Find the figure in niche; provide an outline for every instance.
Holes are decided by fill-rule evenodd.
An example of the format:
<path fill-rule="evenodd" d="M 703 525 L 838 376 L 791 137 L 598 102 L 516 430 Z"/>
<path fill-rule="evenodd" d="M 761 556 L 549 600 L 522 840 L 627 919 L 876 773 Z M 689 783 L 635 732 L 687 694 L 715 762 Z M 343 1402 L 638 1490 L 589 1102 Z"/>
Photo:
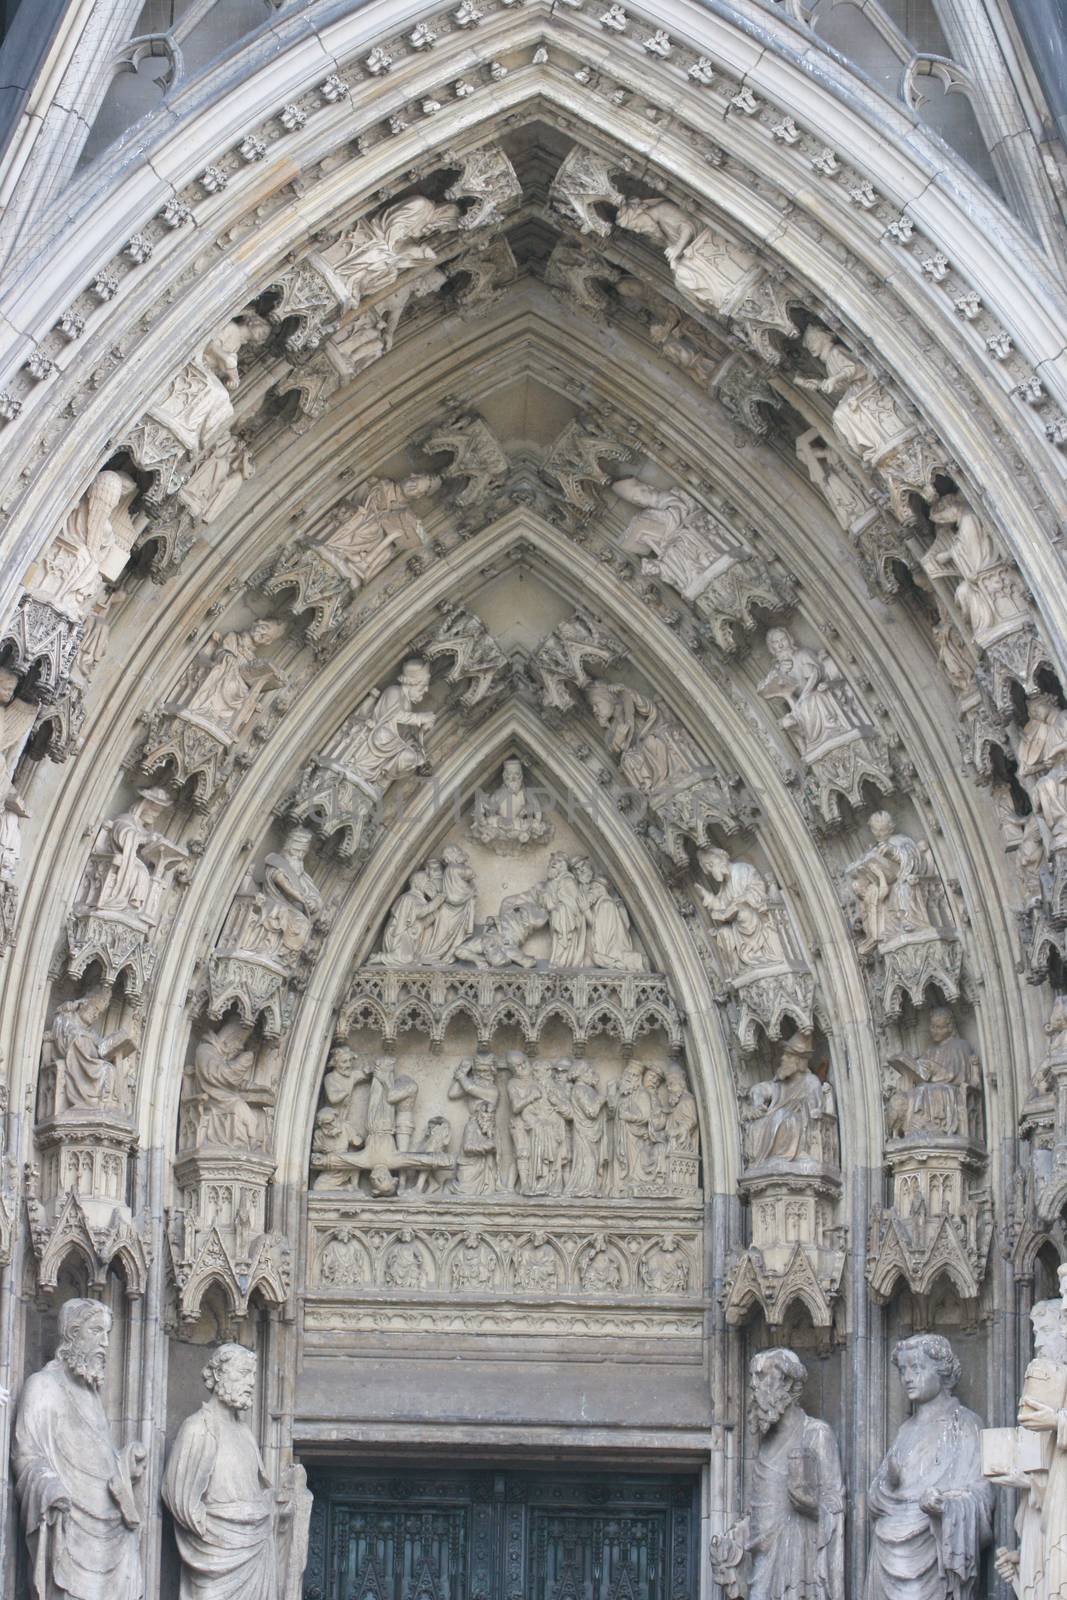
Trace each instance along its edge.
<path fill-rule="evenodd" d="M 139 487 L 133 478 L 125 473 L 105 470 L 97 474 L 44 553 L 30 566 L 23 584 L 27 593 L 76 623 L 84 621 L 102 593 L 105 581 L 117 579 L 126 564 L 138 532 L 128 512 Z"/>
<path fill-rule="evenodd" d="M 803 333 L 803 348 L 825 368 L 822 379 L 799 375 L 795 380 L 798 387 L 820 393 L 835 403 L 830 422 L 841 441 L 868 466 L 877 466 L 879 457 L 904 434 L 912 430 L 912 423 L 885 385 L 875 382 L 868 368 L 827 330 L 810 323 Z"/>
<path fill-rule="evenodd" d="M 668 1109 L 664 1128 L 669 1153 L 697 1155 L 699 1147 L 699 1120 L 695 1099 L 688 1089 L 685 1073 L 681 1069 L 673 1068 L 666 1075 L 666 1097 Z"/>
<path fill-rule="evenodd" d="M 452 1260 L 450 1274 L 452 1288 L 458 1290 L 488 1289 L 494 1287 L 496 1275 L 496 1258 L 492 1249 L 476 1231 L 467 1233 Z"/>
<path fill-rule="evenodd" d="M 435 725 L 435 713 L 415 710 L 424 699 L 430 687 L 430 670 L 423 660 L 409 659 L 403 666 L 397 682 L 379 693 L 375 691 L 364 701 L 357 716 L 329 751 L 330 756 L 376 790 L 383 789 L 395 780 L 409 776 L 426 764 L 423 736 Z"/>
<path fill-rule="evenodd" d="M 99 1302 L 72 1298 L 59 1308 L 59 1342 L 55 1358 L 27 1379 L 20 1400 L 13 1449 L 13 1465 L 30 1559 L 33 1600 L 142 1600 L 145 1593 L 140 1554 L 141 1509 L 138 1488 L 148 1454 L 140 1442 L 116 1450 L 100 1394 L 106 1373 L 112 1313 Z"/>
<path fill-rule="evenodd" d="M 631 477 L 615 480 L 610 487 L 617 496 L 629 504 L 643 508 L 628 524 L 621 548 L 642 555 L 641 570 L 646 575 L 660 578 L 692 602 L 745 553 L 724 539 L 716 523 L 692 495 L 682 490 L 658 490 Z"/>
<path fill-rule="evenodd" d="M 810 1061 L 814 1045 L 810 1033 L 795 1033 L 784 1045 L 773 1083 L 756 1083 L 749 1092 L 749 1106 L 742 1110 L 747 1129 L 750 1164 L 755 1168 L 770 1162 L 821 1163 L 834 1158 L 836 1119 L 832 1092 L 811 1069 Z"/>
<path fill-rule="evenodd" d="M 249 630 L 211 635 L 211 663 L 206 672 L 194 666 L 175 698 L 182 710 L 207 722 L 229 742 L 236 741 L 250 725 L 260 706 L 263 696 L 285 682 L 282 674 L 270 663 L 260 659 L 260 652 L 282 637 L 286 630 L 283 622 L 270 618 L 257 620 Z"/>
<path fill-rule="evenodd" d="M 14 884 L 21 853 L 21 823 L 29 814 L 23 801 L 12 781 L 15 769 L 37 717 L 39 706 L 16 697 L 20 679 L 15 672 L 0 667 L 0 884 Z"/>
<path fill-rule="evenodd" d="M 622 1285 L 622 1276 L 619 1263 L 613 1252 L 609 1250 L 603 1235 L 597 1235 L 588 1250 L 579 1260 L 579 1277 L 583 1290 L 592 1294 L 609 1294 L 618 1292 Z"/>
<path fill-rule="evenodd" d="M 209 1030 L 197 1046 L 187 1093 L 194 1145 L 264 1152 L 269 1144 L 269 1113 L 274 1110 L 274 1089 L 256 1084 L 257 1052 L 247 1047 L 251 1029 L 239 1019 L 229 1019 L 213 1030 Z"/>
<path fill-rule="evenodd" d="M 1020 1541 L 1017 1549 L 997 1548 L 994 1565 L 1000 1577 L 1013 1587 L 1018 1600 L 1060 1600 L 1067 1591 L 1067 1341 L 1063 1300 L 1053 1299 L 1036 1303 L 1030 1313 L 1034 1331 L 1035 1358 L 1028 1364 L 1018 1411 L 1019 1427 L 1040 1436 L 1040 1464 L 992 1477 L 995 1483 L 1024 1491 L 1014 1523 Z"/>
<path fill-rule="evenodd" d="M 969 1105 L 971 1098 L 981 1089 L 981 1070 L 978 1057 L 968 1042 L 960 1035 L 951 1009 L 941 1007 L 931 1012 L 928 1022 L 929 1044 L 927 1051 L 917 1058 L 901 1055 L 890 1057 L 890 1064 L 905 1081 L 905 1086 L 891 1093 L 887 1105 L 887 1124 L 890 1137 L 933 1136 L 967 1137 L 976 1131 L 970 1127 Z"/>
<path fill-rule="evenodd" d="M 544 817 L 541 805 L 533 789 L 527 786 L 522 763 L 512 757 L 503 763 L 500 786 L 485 799 L 480 791 L 476 794 L 474 813 L 470 827 L 472 836 L 497 853 L 508 853 L 521 850 L 532 844 L 543 843 L 551 836 L 552 827 Z"/>
<path fill-rule="evenodd" d="M 929 914 L 926 885 L 935 870 L 928 846 L 894 830 L 894 822 L 890 813 L 881 810 L 869 818 L 869 829 L 876 843 L 847 869 L 858 906 L 863 935 L 858 944 L 860 955 L 876 951 L 902 938 L 921 934 L 934 939 L 939 936 Z"/>
<path fill-rule="evenodd" d="M 514 1264 L 514 1284 L 517 1289 L 550 1293 L 556 1292 L 560 1286 L 560 1266 L 559 1259 L 545 1232 L 539 1230 L 532 1233 L 527 1241 L 517 1251 Z"/>
<path fill-rule="evenodd" d="M 655 1248 L 642 1258 L 639 1268 L 639 1275 L 643 1286 L 649 1293 L 659 1295 L 683 1295 L 689 1292 L 690 1270 L 686 1255 L 675 1235 L 667 1234 Z"/>
<path fill-rule="evenodd" d="M 396 1241 L 386 1252 L 383 1268 L 383 1283 L 385 1287 L 410 1290 L 425 1288 L 430 1280 L 424 1254 L 411 1229 L 405 1228 L 400 1233 Z"/>
<path fill-rule="evenodd" d="M 490 1052 L 479 1052 L 475 1059 L 463 1058 L 456 1067 L 448 1091 L 448 1099 L 466 1099 L 470 1105 L 460 1140 L 460 1152 L 455 1178 L 449 1187 L 462 1194 L 483 1196 L 497 1192 L 499 1181 L 496 1119 L 500 1093 L 496 1078 L 496 1059 Z"/>
<path fill-rule="evenodd" d="M 947 530 L 924 555 L 922 565 L 929 577 L 957 576 L 960 580 L 955 591 L 955 603 L 969 624 L 973 641 L 981 647 L 1006 631 L 1011 631 L 1031 622 L 1031 612 L 1020 573 L 998 550 L 986 526 L 960 494 L 954 493 L 940 496 L 928 512 L 936 527 Z"/>
<path fill-rule="evenodd" d="M 752 969 L 788 963 L 790 959 L 782 938 L 767 879 L 750 863 L 731 860 L 726 850 L 709 847 L 698 852 L 698 864 L 716 887 L 710 891 L 698 885 L 698 893 L 714 927 L 716 943 L 722 955 L 727 975 L 731 977 Z"/>
<path fill-rule="evenodd" d="M 276 1490 L 266 1472 L 254 1434 L 241 1417 L 254 1404 L 257 1364 L 256 1352 L 230 1342 L 214 1349 L 201 1375 L 209 1396 L 198 1411 L 185 1420 L 178 1432 L 161 1486 L 162 1497 L 173 1518 L 182 1565 L 181 1600 L 277 1600 L 287 1588 L 286 1553 L 295 1508 L 291 1494 Z"/>
<path fill-rule="evenodd" d="M 362 1248 L 351 1228 L 341 1228 L 331 1236 L 322 1250 L 319 1273 L 321 1283 L 326 1287 L 359 1286 L 364 1282 L 364 1268 Z"/>
<path fill-rule="evenodd" d="M 623 778 L 639 793 L 647 796 L 664 789 L 683 788 L 691 783 L 701 764 L 681 730 L 664 714 L 656 703 L 624 685 L 596 682 L 589 687 L 588 696 L 595 720 L 608 735 L 609 750 L 618 758 Z"/>
<path fill-rule="evenodd" d="M 400 482 L 384 479 L 370 479 L 360 505 L 318 547 L 318 553 L 349 582 L 354 590 L 368 583 L 389 564 L 400 549 L 415 549 L 426 543 L 426 533 L 418 517 L 411 508 L 411 502 L 431 494 L 441 486 L 441 478 L 432 474 L 410 475 Z"/>
<path fill-rule="evenodd" d="M 322 912 L 323 902 L 320 892 L 304 866 L 305 857 L 313 838 L 309 830 L 300 827 L 289 830 L 280 852 L 273 852 L 266 857 L 263 870 L 263 890 L 256 897 L 243 942 L 248 951 L 264 955 L 288 964 L 305 949 L 315 924 Z"/>
<path fill-rule="evenodd" d="M 585 1059 L 574 1062 L 570 1070 L 570 1091 L 562 1113 L 571 1130 L 571 1152 L 564 1193 L 574 1196 L 589 1197 L 602 1194 L 609 1161 L 609 1150 L 605 1091 L 602 1087 L 595 1067 Z"/>
<path fill-rule="evenodd" d="M 782 728 L 794 734 L 802 756 L 809 758 L 826 744 L 855 735 L 860 726 L 851 706 L 848 688 L 835 664 L 825 652 L 820 654 L 798 645 L 786 628 L 772 628 L 766 634 L 766 643 L 775 664 L 757 688 L 765 699 L 781 699 L 788 705 L 788 712 L 779 720 Z"/>
<path fill-rule="evenodd" d="M 1042 856 L 1067 847 L 1067 713 L 1050 694 L 1037 694 L 1028 700 L 1029 715 L 1020 737 L 1018 752 L 1018 774 L 1030 796 L 1038 829 Z"/>
<path fill-rule="evenodd" d="M 162 900 L 169 872 L 188 857 L 188 851 L 170 841 L 153 826 L 160 813 L 173 803 L 167 791 L 157 786 L 139 791 L 137 800 L 130 809 L 102 825 L 95 839 L 86 881 L 82 885 L 81 896 L 95 911 L 132 914 L 150 927 L 159 924 Z"/>
<path fill-rule="evenodd" d="M 515 1157 L 517 1186 L 521 1194 L 530 1194 L 531 1172 L 530 1154 L 536 1117 L 536 1107 L 542 1096 L 542 1088 L 534 1076 L 530 1060 L 522 1051 L 511 1051 L 505 1055 L 504 1068 L 508 1072 L 507 1091 L 509 1111 L 509 1130 Z"/>
<path fill-rule="evenodd" d="M 431 246 L 418 242 L 436 233 L 452 231 L 458 227 L 461 214 L 460 207 L 452 203 L 439 203 L 421 195 L 384 208 L 375 218 L 364 219 L 329 252 L 327 260 L 343 282 L 352 302 L 350 310 L 357 309 L 363 298 L 392 286 L 401 274 L 417 266 L 434 263 L 438 257 Z"/>
<path fill-rule="evenodd" d="M 962 1405 L 954 1393 L 960 1377 L 960 1363 L 944 1336 L 924 1334 L 900 1342 L 892 1355 L 903 1389 L 913 1408 L 912 1415 L 902 1423 L 870 1489 L 868 1505 L 872 1523 L 867 1600 L 912 1600 L 919 1595 L 935 1600 L 972 1600 L 977 1588 L 982 1549 L 991 1539 L 993 1492 L 981 1473 L 980 1418 Z"/>
<path fill-rule="evenodd" d="M 760 1439 L 749 1489 L 750 1508 L 743 1520 L 725 1534 L 712 1537 L 711 1555 L 713 1577 L 731 1600 L 844 1600 L 844 1546 L 845 1492 L 837 1444 L 829 1425 L 806 1414 L 798 1403 L 809 1374 L 794 1351 L 781 1348 L 758 1352 L 750 1361 L 750 1414 Z"/>
<path fill-rule="evenodd" d="M 717 234 L 697 220 L 691 218 L 676 204 L 661 198 L 627 200 L 618 208 L 616 220 L 618 226 L 648 238 L 662 249 L 678 288 L 718 315 L 731 311 L 737 297 L 760 271 L 758 257 L 744 246 Z"/>
<path fill-rule="evenodd" d="M 57 1113 L 67 1109 L 122 1109 L 126 1103 L 125 1084 L 118 1078 L 117 1063 L 135 1052 L 137 1042 L 125 1027 L 105 1035 L 95 1026 L 107 1011 L 112 996 L 106 987 L 95 987 L 82 996 L 58 1006 L 44 1041 L 41 1068 L 53 1069 L 55 1076 L 55 1108 Z"/>
<path fill-rule="evenodd" d="M 841 455 L 824 440 L 818 429 L 812 428 L 799 435 L 795 444 L 796 457 L 805 468 L 814 488 L 822 495 L 842 529 L 847 531 L 856 520 L 871 508 L 861 485 L 850 473 Z"/>

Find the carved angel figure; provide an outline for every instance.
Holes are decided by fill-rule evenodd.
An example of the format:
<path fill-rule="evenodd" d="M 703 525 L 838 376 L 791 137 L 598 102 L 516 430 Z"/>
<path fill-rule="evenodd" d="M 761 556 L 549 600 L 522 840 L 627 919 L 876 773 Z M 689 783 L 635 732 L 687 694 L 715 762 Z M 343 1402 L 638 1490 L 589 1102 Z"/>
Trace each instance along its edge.
<path fill-rule="evenodd" d="M 33 598 L 46 603 L 74 622 L 84 621 L 102 593 L 105 581 L 116 580 L 126 564 L 138 532 L 128 510 L 139 488 L 134 479 L 125 473 L 108 470 L 99 472 L 42 555 L 31 565 L 24 580 L 24 589 Z"/>

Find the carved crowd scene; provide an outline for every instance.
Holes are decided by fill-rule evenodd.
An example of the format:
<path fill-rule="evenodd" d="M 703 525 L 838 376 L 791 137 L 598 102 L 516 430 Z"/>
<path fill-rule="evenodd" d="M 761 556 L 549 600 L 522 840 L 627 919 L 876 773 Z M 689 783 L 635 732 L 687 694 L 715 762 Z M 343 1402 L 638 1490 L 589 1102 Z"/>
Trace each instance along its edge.
<path fill-rule="evenodd" d="M 1021 1600 L 1065 1600 L 1067 1573 L 1067 747 L 1057 476 L 1030 459 L 1063 440 L 1007 437 L 1005 373 L 987 396 L 958 352 L 939 410 L 915 299 L 943 255 L 915 265 L 909 297 L 844 245 L 833 280 L 819 222 L 786 252 L 773 241 L 813 185 L 903 252 L 913 224 L 790 112 L 731 82 L 723 147 L 706 111 L 724 68 L 634 12 L 465 2 L 366 48 L 175 193 L 124 259 L 142 273 L 144 370 L 121 409 L 97 334 L 87 333 L 81 390 L 39 440 L 0 497 L 16 554 L 0 634 L 0 1345 L 11 1462 L 3 1594 L 77 1600 L 393 1600 L 381 1551 L 327 1578 L 315 1470 L 410 1451 L 506 1448 L 702 1464 L 705 1499 L 697 1587 L 656 1588 L 647 1571 L 585 1589 L 564 1562 L 552 1600 L 975 1600 L 1007 1582 Z M 242 182 L 376 94 L 377 117 L 306 151 L 231 216 Z M 603 112 L 601 132 L 555 105 L 507 100 L 522 74 Z M 757 127 L 807 173 L 773 183 L 740 160 Z M 441 1577 L 405 1571 L 395 1600 L 446 1600 Z M 744 225 L 722 196 L 745 176 L 764 223 Z M 167 362 L 156 358 L 157 318 L 186 295 Z M 459 125 L 476 94 L 502 97 L 488 126 Z M 114 406 L 105 449 L 81 444 L 103 400 Z M 101 268 L 93 296 L 102 327 L 119 290 Z M 1012 524 L 1007 477 L 1042 531 Z M 984 321 L 972 363 L 1001 359 Z M 647 86 L 610 66 L 624 42 Z"/>

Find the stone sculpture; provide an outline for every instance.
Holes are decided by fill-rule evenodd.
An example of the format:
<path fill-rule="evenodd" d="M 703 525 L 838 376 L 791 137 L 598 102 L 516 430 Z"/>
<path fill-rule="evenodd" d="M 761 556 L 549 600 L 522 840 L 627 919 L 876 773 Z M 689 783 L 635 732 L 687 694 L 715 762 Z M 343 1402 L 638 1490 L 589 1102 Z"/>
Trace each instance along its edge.
<path fill-rule="evenodd" d="M 748 1491 L 749 1510 L 745 1518 L 726 1533 L 712 1538 L 712 1572 L 730 1600 L 796 1600 L 845 1600 L 844 1551 L 845 1492 L 836 1440 L 828 1424 L 808 1415 L 798 1403 L 809 1374 L 798 1356 L 788 1348 L 761 1351 L 750 1360 L 750 1412 L 759 1440 Z"/>
<path fill-rule="evenodd" d="M 767 631 L 766 642 L 775 663 L 758 687 L 763 698 L 784 700 L 788 708 L 780 725 L 794 736 L 802 756 L 812 761 L 831 743 L 856 736 L 866 726 L 857 713 L 846 684 L 835 664 L 825 652 L 819 654 L 797 644 L 787 629 L 777 628 Z"/>
<path fill-rule="evenodd" d="M 517 758 L 510 758 L 503 763 L 500 786 L 485 797 L 479 790 L 475 798 L 474 813 L 470 826 L 471 835 L 496 853 L 510 854 L 544 842 L 551 836 L 552 830 L 534 790 L 527 785 L 522 764 Z"/>
<path fill-rule="evenodd" d="M 981 1088 L 981 1065 L 972 1047 L 960 1035 L 951 1010 L 941 1007 L 931 1012 L 928 1021 L 930 1047 L 918 1058 L 896 1055 L 889 1059 L 899 1086 L 892 1089 L 887 1104 L 887 1132 L 891 1138 L 977 1138 L 973 1103 Z"/>
<path fill-rule="evenodd" d="M 460 710 L 466 714 L 478 707 L 483 710 L 505 692 L 512 679 L 512 665 L 507 655 L 481 619 L 464 607 L 445 602 L 439 607 L 445 613 L 444 620 L 420 646 L 430 662 L 452 659 L 443 682 L 453 689 L 461 683 L 465 685 L 456 698 Z"/>
<path fill-rule="evenodd" d="M 909 1600 L 920 1594 L 935 1600 L 972 1600 L 977 1588 L 982 1548 L 991 1540 L 993 1491 L 982 1475 L 980 1443 L 981 1420 L 953 1394 L 960 1378 L 960 1363 L 947 1339 L 939 1335 L 921 1334 L 898 1343 L 892 1357 L 913 1412 L 902 1424 L 871 1486 L 868 1502 L 872 1531 L 868 1570 L 867 1600 Z"/>
<path fill-rule="evenodd" d="M 68 1109 L 125 1109 L 128 1101 L 127 1082 L 119 1076 L 118 1063 L 135 1052 L 136 1042 L 125 1027 L 104 1035 L 96 1025 L 109 1007 L 111 996 L 107 987 L 96 986 L 81 996 L 58 1006 L 45 1039 L 42 1054 L 42 1071 L 54 1077 L 54 1108 L 57 1115 Z"/>
<path fill-rule="evenodd" d="M 18 673 L 0 667 L 0 949 L 13 943 L 18 903 L 17 875 L 21 854 L 21 821 L 30 814 L 13 781 L 14 772 L 38 715 L 39 706 L 17 697 Z"/>
<path fill-rule="evenodd" d="M 765 566 L 748 547 L 726 534 L 717 520 L 687 490 L 659 490 L 634 478 L 621 478 L 611 483 L 612 492 L 629 504 L 641 508 L 627 526 L 621 548 L 641 556 L 641 573 L 661 579 L 688 601 L 711 624 L 718 643 L 726 650 L 736 648 L 734 626 L 750 629 L 756 626 L 752 608 L 757 605 L 771 612 L 780 609 L 786 600 L 784 590 L 775 584 Z"/>
<path fill-rule="evenodd" d="M 796 1033 L 784 1045 L 773 1083 L 756 1083 L 749 1092 L 748 1106 L 741 1111 L 746 1127 L 749 1166 L 755 1168 L 778 1162 L 788 1163 L 794 1171 L 837 1164 L 836 1113 L 833 1092 L 811 1069 L 810 1061 L 814 1046 L 811 1034 Z"/>
<path fill-rule="evenodd" d="M 930 578 L 952 575 L 958 579 L 954 597 L 958 609 L 967 622 L 976 647 L 987 650 L 1006 635 L 1032 626 L 1033 616 L 1023 582 L 1015 566 L 1001 554 L 984 522 L 959 493 L 940 495 L 930 509 L 930 519 L 942 533 L 923 557 L 922 566 Z"/>
<path fill-rule="evenodd" d="M 257 1360 L 254 1352 L 233 1342 L 214 1349 L 202 1373 L 209 1394 L 199 1411 L 186 1419 L 179 1430 L 167 1464 L 161 1494 L 173 1520 L 182 1564 L 181 1600 L 284 1600 L 290 1593 L 289 1555 L 298 1551 L 296 1580 L 302 1573 L 311 1498 L 302 1469 L 291 1469 L 285 1490 L 277 1491 L 268 1478 L 253 1431 L 241 1418 L 254 1402 Z M 294 1539 L 294 1521 L 304 1529 Z"/>
<path fill-rule="evenodd" d="M 191 1146 L 263 1153 L 269 1149 L 275 1094 L 274 1085 L 257 1081 L 258 1052 L 248 1047 L 250 1028 L 240 1018 L 230 1018 L 216 1029 L 207 1031 L 197 1046 L 183 1096 L 183 1113 L 186 1119 L 186 1142 Z"/>
<path fill-rule="evenodd" d="M 423 740 L 436 722 L 436 713 L 417 711 L 430 688 L 430 671 L 424 660 L 412 658 L 404 663 L 397 681 L 382 691 L 372 690 L 321 753 L 317 754 L 303 773 L 298 790 L 288 805 L 289 814 L 308 824 L 328 839 L 340 835 L 339 852 L 344 858 L 368 847 L 375 834 L 382 804 L 391 785 L 429 766 Z"/>
<path fill-rule="evenodd" d="M 921 1005 L 928 985 L 935 984 L 945 999 L 954 1000 L 958 995 L 962 955 L 958 932 L 947 921 L 943 908 L 943 889 L 928 845 L 896 830 L 891 814 L 881 810 L 868 819 L 874 844 L 846 869 L 857 917 L 858 949 L 861 955 L 877 955 L 885 965 L 882 1003 L 888 1015 L 899 1014 L 902 994 L 907 994 L 915 1005 Z"/>
<path fill-rule="evenodd" d="M 456 1175 L 452 1186 L 457 1194 L 484 1195 L 496 1192 L 499 1185 L 496 1115 L 500 1098 L 495 1057 L 490 1052 L 480 1052 L 475 1058 L 464 1058 L 459 1062 L 448 1090 L 449 1099 L 464 1099 L 467 1103 L 468 1113 L 461 1135 Z"/>
<path fill-rule="evenodd" d="M 25 593 L 33 600 L 47 605 L 71 623 L 83 624 L 102 595 L 105 582 L 116 580 L 128 561 L 137 531 L 128 511 L 139 487 L 130 475 L 106 469 L 98 473 L 42 555 L 30 567 L 24 580 Z"/>
<path fill-rule="evenodd" d="M 1019 1600 L 1056 1600 L 1067 1591 L 1067 1341 L 1063 1299 L 1041 1300 L 1031 1309 L 1035 1354 L 1028 1366 L 1019 1403 L 1017 1429 L 985 1430 L 982 1443 L 985 1472 L 993 1483 L 1023 1491 L 1014 1523 L 1019 1542 L 1017 1549 L 998 1548 L 994 1559 L 998 1575 L 1013 1588 Z"/>
<path fill-rule="evenodd" d="M 113 1443 L 100 1392 L 106 1374 L 111 1312 L 99 1302 L 72 1298 L 59 1311 L 59 1342 L 56 1357 L 26 1381 L 20 1402 L 14 1440 L 13 1463 L 30 1558 L 30 1580 L 34 1600 L 142 1600 L 145 1593 L 140 1554 L 141 1509 L 137 1487 L 148 1455 L 143 1445 L 134 1442 L 119 1451 Z"/>

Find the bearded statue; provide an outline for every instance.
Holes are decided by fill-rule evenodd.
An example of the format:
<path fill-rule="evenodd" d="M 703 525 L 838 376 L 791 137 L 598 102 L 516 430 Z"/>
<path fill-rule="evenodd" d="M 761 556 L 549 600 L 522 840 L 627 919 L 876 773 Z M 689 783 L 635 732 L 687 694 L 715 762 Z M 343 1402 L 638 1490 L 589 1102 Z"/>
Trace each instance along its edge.
<path fill-rule="evenodd" d="M 18 1414 L 13 1455 L 17 1489 L 30 1556 L 31 1590 L 34 1600 L 140 1600 L 145 1594 L 139 1543 L 141 1512 L 136 1487 L 145 1467 L 146 1451 L 139 1442 L 118 1450 L 113 1443 L 100 1394 L 105 1375 L 112 1316 L 106 1307 L 95 1301 L 74 1298 L 60 1307 L 59 1344 L 55 1358 L 26 1381 Z"/>
<path fill-rule="evenodd" d="M 808 1374 L 799 1357 L 789 1349 L 774 1349 L 757 1353 L 750 1362 L 750 1417 L 760 1440 L 748 1491 L 749 1514 L 726 1533 L 711 1539 L 712 1575 L 732 1600 L 843 1600 L 845 1495 L 837 1444 L 829 1425 L 806 1414 L 798 1403 Z"/>

